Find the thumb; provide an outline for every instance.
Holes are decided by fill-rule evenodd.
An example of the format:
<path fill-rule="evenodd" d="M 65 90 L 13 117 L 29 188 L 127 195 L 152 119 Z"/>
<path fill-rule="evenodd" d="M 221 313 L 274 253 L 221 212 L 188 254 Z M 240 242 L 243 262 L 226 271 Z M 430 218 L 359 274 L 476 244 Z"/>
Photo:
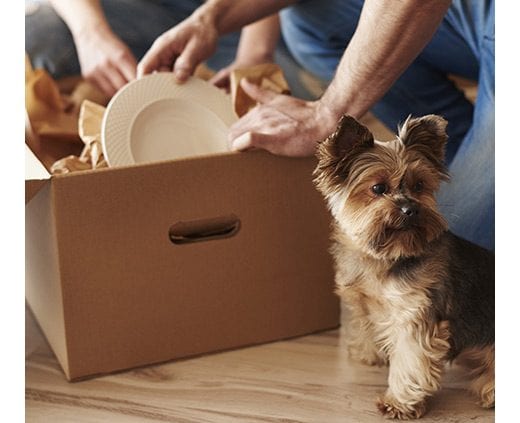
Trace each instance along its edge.
<path fill-rule="evenodd" d="M 240 80 L 240 85 L 246 93 L 250 97 L 257 102 L 261 104 L 268 102 L 277 96 L 277 93 L 267 89 L 262 88 L 246 79 L 245 77 Z"/>
<path fill-rule="evenodd" d="M 244 133 L 243 133 L 239 136 L 231 140 L 230 146 L 232 151 L 243 151 L 248 149 L 252 147 L 252 133 L 250 132 L 246 132 Z"/>
<path fill-rule="evenodd" d="M 267 134 L 252 132 L 246 132 L 241 135 L 235 138 L 231 143 L 231 149 L 234 151 L 244 151 L 253 148 L 258 148 L 266 150 L 271 152 L 271 146 L 273 139 L 272 135 Z"/>

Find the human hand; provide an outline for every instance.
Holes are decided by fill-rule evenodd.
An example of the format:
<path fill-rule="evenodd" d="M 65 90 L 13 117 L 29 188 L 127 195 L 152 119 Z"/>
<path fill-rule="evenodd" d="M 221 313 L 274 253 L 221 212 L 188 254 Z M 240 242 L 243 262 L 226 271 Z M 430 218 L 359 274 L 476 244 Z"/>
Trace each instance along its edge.
<path fill-rule="evenodd" d="M 212 55 L 216 49 L 218 37 L 218 31 L 212 18 L 208 15 L 196 11 L 190 17 L 157 38 L 151 47 L 138 64 L 137 73 L 139 77 L 157 71 L 172 71 L 179 83 L 185 82 L 193 73 L 197 65 Z"/>
<path fill-rule="evenodd" d="M 120 88 L 128 82 L 133 80 L 136 76 L 137 61 L 128 47 L 110 30 L 98 30 L 94 31 L 86 31 L 76 36 L 75 41 L 82 74 L 84 78 L 96 86 L 109 97 L 113 96 Z"/>
<path fill-rule="evenodd" d="M 266 150 L 274 154 L 286 156 L 310 156 L 314 154 L 318 142 L 324 139 L 334 131 L 340 117 L 319 100 L 315 101 L 305 101 L 291 96 L 273 93 L 243 79 L 240 83 L 245 92 L 259 104 L 252 109 L 234 124 L 230 127 L 229 138 L 232 150 L 242 151 L 252 148 L 258 148 Z"/>

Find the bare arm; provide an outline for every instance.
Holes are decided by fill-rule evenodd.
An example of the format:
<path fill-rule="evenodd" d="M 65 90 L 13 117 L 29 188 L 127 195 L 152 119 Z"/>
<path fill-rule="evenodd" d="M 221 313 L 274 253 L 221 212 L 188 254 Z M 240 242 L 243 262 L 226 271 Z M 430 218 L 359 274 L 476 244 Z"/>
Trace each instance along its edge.
<path fill-rule="evenodd" d="M 99 0 L 50 0 L 51 4 L 58 14 L 65 22 L 71 31 L 76 47 L 83 77 L 93 83 L 109 97 L 125 84 L 135 78 L 137 63 L 131 51 L 111 29 L 106 19 Z"/>
<path fill-rule="evenodd" d="M 313 155 L 317 142 L 332 133 L 341 115 L 348 114 L 359 118 L 377 102 L 420 52 L 434 34 L 451 2 L 447 0 L 366 0 L 357 29 L 343 56 L 333 80 L 320 100 L 313 102 L 308 102 L 287 96 L 269 94 L 243 80 L 242 86 L 250 96 L 257 100 L 260 105 L 252 110 L 231 127 L 230 140 L 234 149 L 242 150 L 254 147 L 262 148 L 277 154 L 295 156 Z"/>
<path fill-rule="evenodd" d="M 280 24 L 278 14 L 274 14 L 251 24 L 242 29 L 239 43 L 235 59 L 230 65 L 220 70 L 210 81 L 217 86 L 229 90 L 230 81 L 229 78 L 232 71 L 238 68 L 252 66 L 263 63 L 273 62 L 274 58 L 274 54 L 280 35 Z"/>
<path fill-rule="evenodd" d="M 239 29 L 246 25 L 273 14 L 288 5 L 295 2 L 295 0 L 265 0 L 261 1 L 233 0 L 208 0 L 187 19 L 160 36 L 145 55 L 138 66 L 138 74 L 143 75 L 158 70 L 164 70 L 169 69 L 173 71 L 178 81 L 183 82 L 192 74 L 196 66 L 214 53 L 219 36 Z"/>
<path fill-rule="evenodd" d="M 59 16 L 64 20 L 74 37 L 79 35 L 86 31 L 96 30 L 94 29 L 108 30 L 110 29 L 107 21 L 106 20 L 99 0 L 49 0 L 49 2 L 56 11 Z"/>
<path fill-rule="evenodd" d="M 347 113 L 359 118 L 370 109 L 385 93 L 417 56 L 432 37 L 446 12 L 451 2 L 446 0 L 366 0 L 357 29 L 342 58 L 335 76 L 322 98 L 322 102 L 338 116 Z"/>
<path fill-rule="evenodd" d="M 280 23 L 278 14 L 274 14 L 244 27 L 241 34 L 239 45 L 237 51 L 237 58 L 242 61 L 244 59 L 260 61 L 272 61 L 277 44 L 280 37 Z"/>
<path fill-rule="evenodd" d="M 274 14 L 287 6 L 296 2 L 298 0 L 264 0 L 260 1 L 234 0 L 209 0 L 201 7 L 201 11 L 212 18 L 220 35 L 234 31 L 252 23 Z"/>

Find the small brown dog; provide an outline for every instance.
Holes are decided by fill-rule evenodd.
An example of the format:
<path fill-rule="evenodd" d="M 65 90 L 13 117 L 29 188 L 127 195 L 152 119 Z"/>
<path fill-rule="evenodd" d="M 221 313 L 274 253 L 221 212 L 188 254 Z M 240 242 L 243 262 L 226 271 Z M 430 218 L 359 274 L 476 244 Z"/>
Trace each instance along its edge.
<path fill-rule="evenodd" d="M 484 407 L 494 407 L 494 254 L 448 232 L 446 222 L 437 209 L 434 195 L 442 181 L 449 178 L 443 163 L 447 122 L 439 116 L 429 115 L 421 118 L 408 118 L 399 130 L 397 139 L 387 142 L 374 141 L 372 134 L 352 117 L 344 116 L 335 132 L 318 146 L 319 164 L 315 171 L 316 185 L 327 201 L 335 220 L 333 254 L 335 259 L 337 292 L 350 308 L 349 335 L 349 352 L 351 357 L 367 364 L 389 364 L 388 390 L 376 405 L 387 418 L 409 419 L 421 417 L 425 411 L 425 399 L 439 389 L 441 376 L 446 363 L 456 358 L 470 367 L 473 376 L 472 387 Z"/>

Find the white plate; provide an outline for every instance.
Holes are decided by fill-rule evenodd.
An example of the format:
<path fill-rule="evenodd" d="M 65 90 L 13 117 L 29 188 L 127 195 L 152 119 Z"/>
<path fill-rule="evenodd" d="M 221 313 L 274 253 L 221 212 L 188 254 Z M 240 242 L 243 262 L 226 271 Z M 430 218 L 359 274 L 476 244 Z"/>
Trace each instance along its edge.
<path fill-rule="evenodd" d="M 156 73 L 129 83 L 114 96 L 108 105 L 103 119 L 101 136 L 104 155 L 107 162 L 111 167 L 206 155 L 228 151 L 227 138 L 228 127 L 238 119 L 233 110 L 230 97 L 206 81 L 193 77 L 181 85 L 177 84 L 172 73 Z"/>

